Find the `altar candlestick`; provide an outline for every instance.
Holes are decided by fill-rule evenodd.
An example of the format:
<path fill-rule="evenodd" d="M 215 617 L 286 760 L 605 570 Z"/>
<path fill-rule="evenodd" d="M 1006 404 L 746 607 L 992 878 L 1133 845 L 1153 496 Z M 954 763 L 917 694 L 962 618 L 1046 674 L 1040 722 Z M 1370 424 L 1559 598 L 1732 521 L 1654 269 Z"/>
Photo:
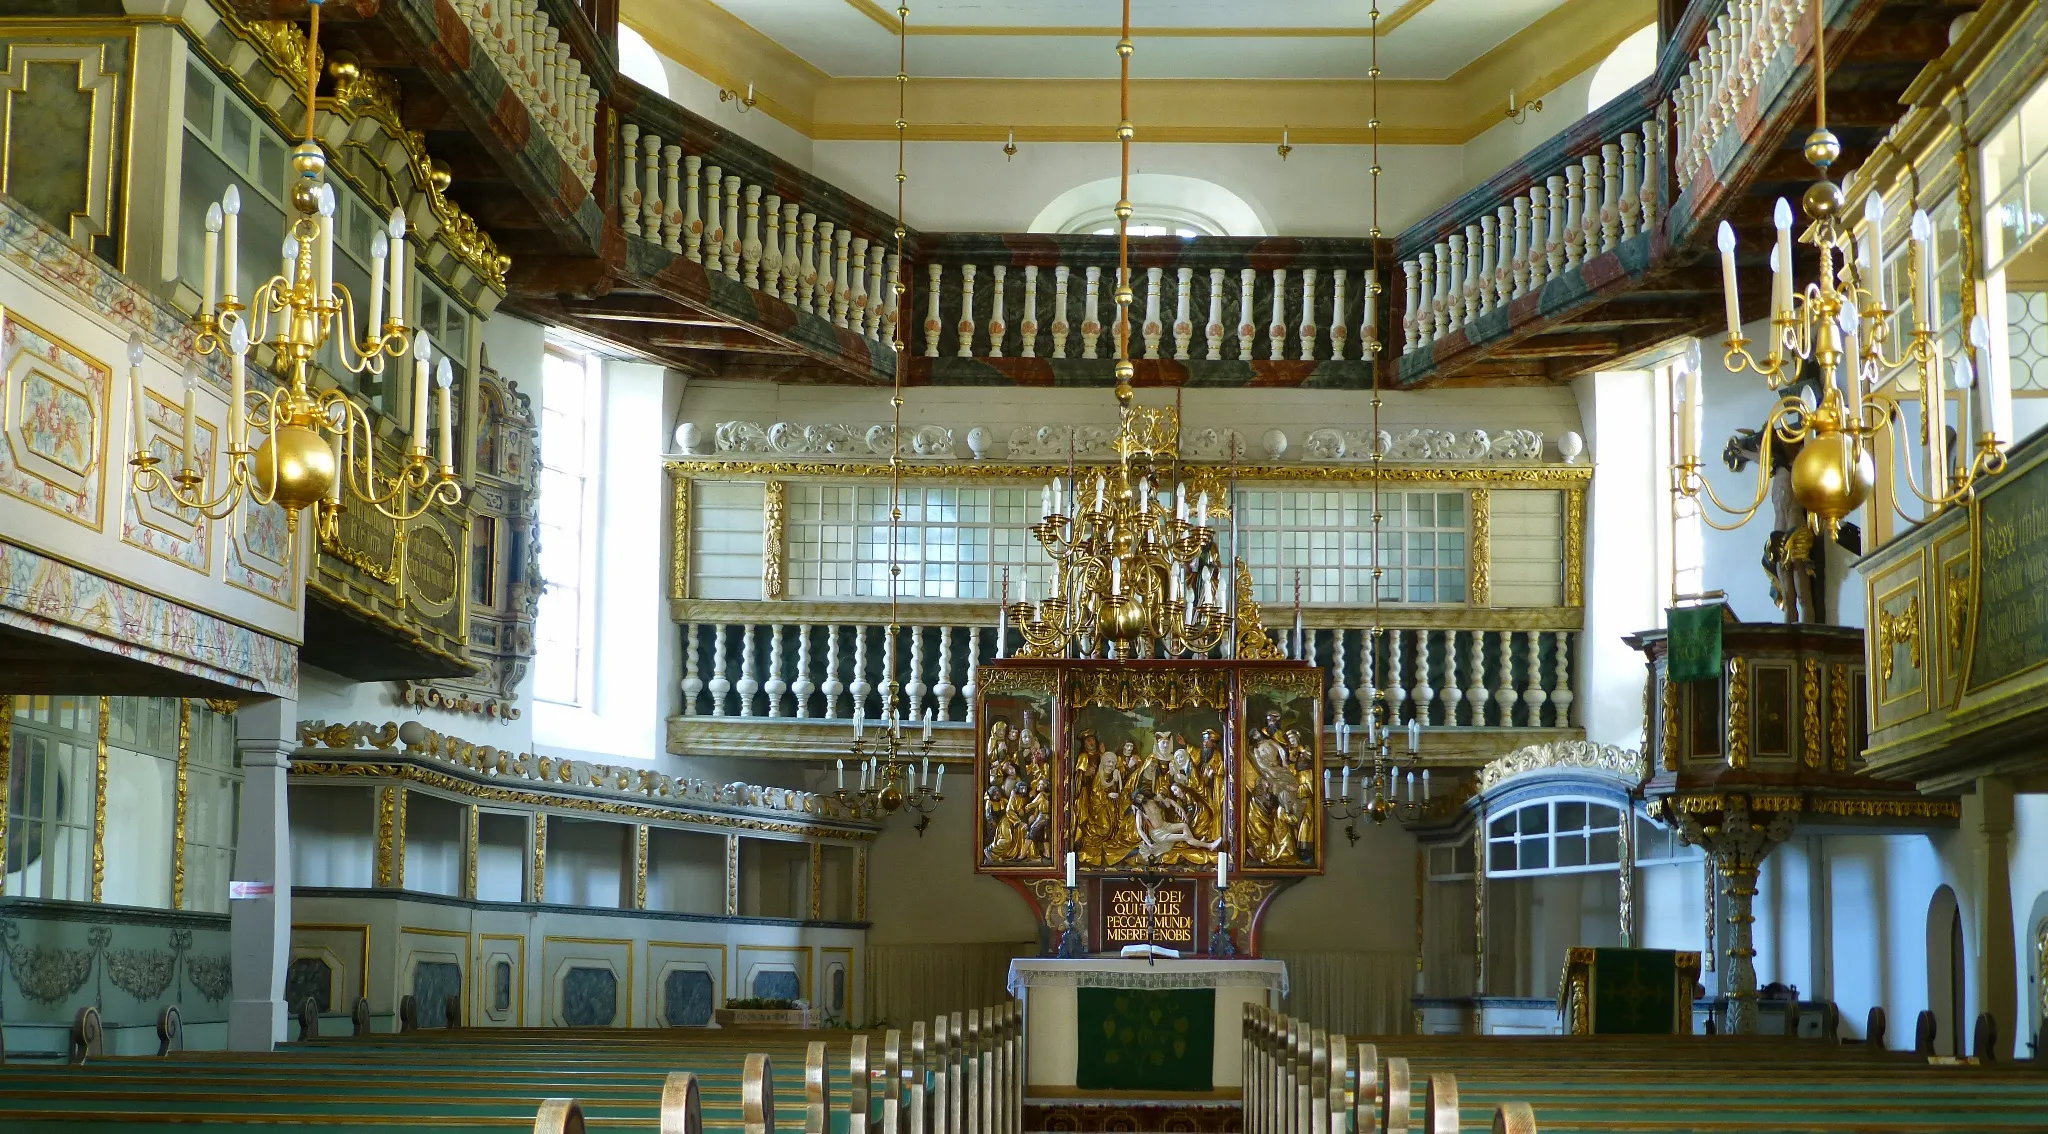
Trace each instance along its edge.
<path fill-rule="evenodd" d="M 1065 866 L 1065 884 L 1067 888 L 1072 889 L 1077 887 L 1077 854 L 1073 850 L 1066 853 Z"/>
<path fill-rule="evenodd" d="M 1229 857 L 1228 852 L 1218 851 L 1216 883 L 1218 889 L 1228 887 L 1228 865 Z"/>

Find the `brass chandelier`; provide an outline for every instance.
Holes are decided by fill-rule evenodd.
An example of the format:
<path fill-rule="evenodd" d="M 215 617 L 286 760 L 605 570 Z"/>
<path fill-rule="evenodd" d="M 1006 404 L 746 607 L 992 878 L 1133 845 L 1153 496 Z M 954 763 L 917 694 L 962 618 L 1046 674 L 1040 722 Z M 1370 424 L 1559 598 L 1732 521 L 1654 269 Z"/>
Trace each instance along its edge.
<path fill-rule="evenodd" d="M 196 348 L 199 356 L 226 355 L 230 371 L 226 475 L 219 477 L 195 465 L 197 367 L 186 370 L 182 458 L 177 471 L 167 471 L 145 443 L 140 339 L 131 339 L 132 484 L 137 492 L 166 491 L 178 505 L 218 520 L 249 502 L 283 507 L 289 530 L 296 532 L 301 511 L 316 507 L 321 535 L 331 535 L 347 496 L 402 524 L 437 502 L 453 506 L 463 495 L 456 479 L 451 421 L 452 367 L 444 355 L 435 370 L 428 335 L 405 322 L 405 222 L 399 209 L 372 241 L 371 292 L 361 334 L 356 331 L 356 297 L 334 280 L 336 193 L 324 177 L 328 158 L 313 134 L 321 0 L 312 0 L 304 91 L 306 121 L 303 139 L 292 151 L 291 224 L 281 250 L 282 270 L 243 295 L 237 290 L 240 194 L 234 184 L 207 212 Z M 375 424 L 366 409 L 340 390 L 311 388 L 310 368 L 332 340 L 339 363 L 352 374 L 376 374 L 409 353 L 413 360 L 412 436 L 401 468 L 389 475 L 375 468 Z M 261 342 L 270 345 L 283 386 L 271 392 L 247 390 L 246 369 L 250 349 Z M 437 391 L 438 463 L 428 458 L 429 390 Z"/>
<path fill-rule="evenodd" d="M 906 319 L 895 321 L 892 344 L 897 360 L 891 403 L 892 408 L 889 555 L 890 615 L 885 638 L 885 670 L 880 691 L 882 706 L 882 737 L 878 750 L 870 750 L 865 733 L 865 708 L 857 699 L 854 707 L 853 740 L 849 753 L 857 767 L 857 787 L 849 792 L 845 785 L 845 759 L 838 760 L 836 798 L 859 818 L 884 819 L 906 806 L 919 815 L 913 828 L 920 837 L 931 823 L 930 814 L 943 799 L 944 763 L 933 773 L 933 712 L 927 708 L 920 719 L 921 737 L 914 755 L 903 739 L 904 708 L 899 701 L 901 688 L 896 678 L 894 645 L 899 628 L 898 592 L 901 572 L 898 535 L 901 518 L 901 452 L 902 364 Z M 907 3 L 896 8 L 899 19 L 899 110 L 895 125 L 898 138 L 897 202 L 894 235 L 901 257 L 906 233 L 904 210 L 907 179 L 906 145 L 907 117 Z M 894 285 L 894 300 L 900 310 L 908 287 L 900 278 Z"/>
<path fill-rule="evenodd" d="M 1804 142 L 1804 155 L 1822 176 L 1803 193 L 1802 206 L 1811 223 L 1798 238 L 1818 252 L 1817 279 L 1801 288 L 1793 280 L 1792 206 L 1782 198 L 1775 204 L 1771 330 L 1767 355 L 1758 360 L 1741 330 L 1732 226 L 1723 220 L 1718 233 L 1728 328 L 1724 366 L 1732 372 L 1755 371 L 1775 392 L 1795 383 L 1805 362 L 1815 364 L 1822 382 L 1819 397 L 1788 393 L 1772 408 L 1761 436 L 1757 498 L 1744 507 L 1722 503 L 1702 474 L 1697 435 L 1703 407 L 1698 366 L 1693 365 L 1678 412 L 1679 458 L 1673 472 L 1675 493 L 1707 501 L 1736 520 L 1718 524 L 1702 510 L 1702 520 L 1721 531 L 1742 525 L 1769 499 L 1773 444 L 1800 446 L 1791 466 L 1791 490 L 1816 527 L 1835 537 L 1843 520 L 1870 497 L 1876 478 L 1873 448 L 1884 434 L 1905 446 L 1899 401 L 1873 390 L 1886 373 L 1911 364 L 1918 371 L 1926 487 L 1912 476 L 1913 461 L 1903 460 L 1908 488 L 1934 511 L 1968 500 L 1982 478 L 2000 473 L 2007 463 L 1991 420 L 1991 369 L 1960 357 L 1950 372 L 1957 384 L 1974 390 L 1977 434 L 1975 449 L 1951 465 L 1947 446 L 1941 354 L 1933 288 L 1932 223 L 1923 209 L 1911 217 L 1907 297 L 1913 325 L 1909 341 L 1892 348 L 1891 308 L 1881 276 L 1884 210 L 1881 192 L 1870 193 L 1864 214 L 1872 233 L 1859 250 L 1843 221 L 1844 193 L 1826 174 L 1841 152 L 1840 140 L 1826 127 L 1825 6 L 1814 4 L 1817 126 Z M 1986 334 L 1981 315 L 1968 329 L 1968 351 L 1984 350 Z M 1910 523 L 1925 518 L 1900 512 Z"/>
<path fill-rule="evenodd" d="M 1131 145 L 1135 133 L 1130 114 L 1130 60 L 1133 53 L 1129 0 L 1124 0 L 1122 32 L 1116 48 L 1120 61 L 1121 190 L 1116 205 L 1119 259 L 1115 290 L 1115 394 L 1119 407 L 1116 466 L 1087 477 L 1055 477 L 1044 493 L 1043 518 L 1031 530 L 1054 561 L 1051 595 L 1034 604 L 1023 590 L 1007 612 L 1025 640 L 1018 657 L 1169 657 L 1207 654 L 1226 641 L 1229 623 L 1207 491 L 1191 491 L 1178 470 L 1180 418 L 1177 408 L 1135 405 L 1129 349 L 1132 298 L 1129 245 Z"/>

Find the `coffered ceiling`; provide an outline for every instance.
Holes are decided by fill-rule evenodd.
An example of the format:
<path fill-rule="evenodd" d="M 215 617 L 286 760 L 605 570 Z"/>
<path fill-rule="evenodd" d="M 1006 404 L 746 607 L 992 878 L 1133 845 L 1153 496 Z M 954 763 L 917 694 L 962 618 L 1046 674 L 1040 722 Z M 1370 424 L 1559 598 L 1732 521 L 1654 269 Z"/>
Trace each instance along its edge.
<path fill-rule="evenodd" d="M 1367 76 L 1371 0 L 1133 0 L 1134 77 L 1154 79 L 1358 79 Z M 925 78 L 1038 79 L 1101 78 L 1117 74 L 1113 45 L 1122 12 L 1117 0 L 910 0 L 910 72 Z M 1384 78 L 1444 80 L 1566 4 L 1567 0 L 1381 0 L 1380 51 Z M 897 68 L 895 0 L 713 0 L 717 5 L 828 76 L 836 78 L 893 76 Z M 627 18 L 660 8 L 663 0 L 625 0 Z"/>

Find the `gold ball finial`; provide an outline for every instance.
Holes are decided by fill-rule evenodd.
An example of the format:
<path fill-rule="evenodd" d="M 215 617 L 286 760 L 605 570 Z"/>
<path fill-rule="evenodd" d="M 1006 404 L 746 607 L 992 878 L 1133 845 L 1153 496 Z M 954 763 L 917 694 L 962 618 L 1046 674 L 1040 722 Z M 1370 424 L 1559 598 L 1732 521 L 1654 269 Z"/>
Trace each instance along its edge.
<path fill-rule="evenodd" d="M 309 140 L 297 144 L 292 151 L 291 162 L 294 172 L 304 179 L 316 179 L 324 172 L 327 160 L 324 152 L 318 143 Z"/>
<path fill-rule="evenodd" d="M 1821 430 L 1807 440 L 1792 463 L 1792 486 L 1794 495 L 1831 537 L 1838 531 L 1840 523 L 1868 499 L 1876 478 L 1873 456 L 1851 435 L 1839 430 Z"/>
<path fill-rule="evenodd" d="M 1817 221 L 1822 221 L 1839 214 L 1844 204 L 1844 196 L 1840 188 L 1831 181 L 1823 179 L 1810 185 L 1803 196 L 1803 209 L 1808 216 Z"/>
<path fill-rule="evenodd" d="M 327 68 L 328 74 L 340 83 L 352 82 L 361 75 L 360 63 L 352 53 L 337 51 L 329 55 Z"/>
<path fill-rule="evenodd" d="M 445 193 L 452 183 L 452 171 L 445 161 L 438 159 L 431 159 L 429 165 L 431 182 L 436 190 Z"/>
<path fill-rule="evenodd" d="M 1134 42 L 1126 37 L 1118 41 L 1116 49 L 1119 56 L 1127 58 L 1133 54 L 1134 50 Z"/>
<path fill-rule="evenodd" d="M 1824 171 L 1840 157 L 1842 149 L 1840 141 L 1837 136 L 1823 126 L 1809 134 L 1803 145 L 1804 154 L 1809 162 L 1819 169 Z"/>

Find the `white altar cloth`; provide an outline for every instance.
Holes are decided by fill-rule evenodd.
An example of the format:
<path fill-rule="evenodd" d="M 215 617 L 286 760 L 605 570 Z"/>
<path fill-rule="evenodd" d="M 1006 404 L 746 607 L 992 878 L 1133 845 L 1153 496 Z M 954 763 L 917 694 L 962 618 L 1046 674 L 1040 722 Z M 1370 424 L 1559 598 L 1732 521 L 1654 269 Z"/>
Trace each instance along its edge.
<path fill-rule="evenodd" d="M 1011 961 L 1007 985 L 1011 994 L 1025 1002 L 1026 1087 L 1073 1087 L 1078 1080 L 1078 989 L 1083 987 L 1139 989 L 1208 988 L 1215 989 L 1213 1083 L 1216 1088 L 1241 1087 L 1240 1052 L 1244 1003 L 1257 1003 L 1276 1008 L 1288 989 L 1286 965 L 1279 960 L 1261 960 L 1076 958 L 1024 958 Z"/>

